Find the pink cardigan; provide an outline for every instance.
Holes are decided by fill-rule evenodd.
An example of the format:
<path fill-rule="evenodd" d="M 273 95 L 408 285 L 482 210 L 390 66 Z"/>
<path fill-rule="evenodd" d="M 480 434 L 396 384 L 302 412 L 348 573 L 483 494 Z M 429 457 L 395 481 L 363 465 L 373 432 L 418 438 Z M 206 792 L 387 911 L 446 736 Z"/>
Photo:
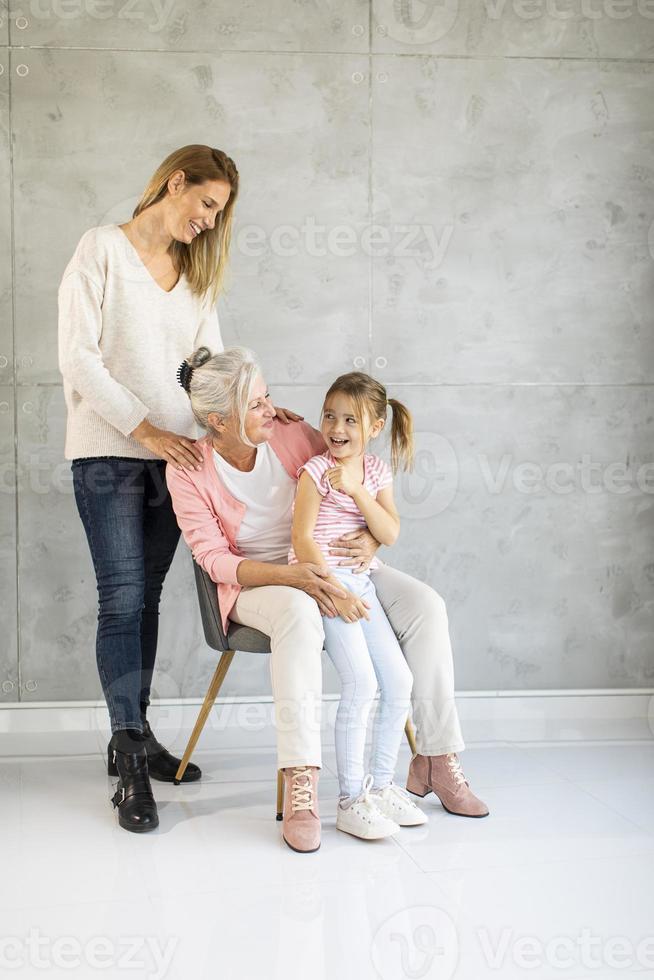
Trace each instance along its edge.
<path fill-rule="evenodd" d="M 229 615 L 241 589 L 236 577 L 236 570 L 243 558 L 236 546 L 236 540 L 246 507 L 229 493 L 219 477 L 214 464 L 211 437 L 208 433 L 195 444 L 203 452 L 202 470 L 179 470 L 167 464 L 166 479 L 175 513 L 184 538 L 194 558 L 216 583 L 223 627 L 227 633 Z M 324 452 L 326 447 L 322 435 L 305 422 L 282 423 L 275 419 L 273 435 L 269 444 L 290 476 L 296 481 L 298 469 L 314 455 Z"/>

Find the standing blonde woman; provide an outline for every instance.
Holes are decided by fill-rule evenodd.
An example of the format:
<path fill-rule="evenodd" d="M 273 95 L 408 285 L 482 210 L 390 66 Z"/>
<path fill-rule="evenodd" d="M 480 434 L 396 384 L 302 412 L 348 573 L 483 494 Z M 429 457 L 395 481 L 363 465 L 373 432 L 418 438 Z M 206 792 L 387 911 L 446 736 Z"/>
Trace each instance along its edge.
<path fill-rule="evenodd" d="M 166 463 L 178 469 L 195 470 L 203 461 L 195 442 L 197 432 L 187 396 L 174 382 L 176 368 L 189 350 L 203 344 L 223 349 L 215 306 L 227 264 L 239 176 L 235 164 L 224 152 L 204 145 L 189 145 L 172 152 L 153 174 L 129 222 L 91 228 L 82 236 L 59 287 L 59 361 L 68 413 L 64 456 L 71 462 L 76 503 L 85 530 L 96 576 L 99 602 L 96 649 L 99 674 L 110 717 L 112 736 L 108 749 L 108 772 L 120 778 L 113 801 L 122 827 L 138 833 L 154 829 L 159 822 L 149 777 L 171 782 L 179 764 L 154 737 L 146 717 L 156 653 L 160 594 L 180 536 L 165 480 Z M 201 778 L 200 769 L 193 765 L 185 775 L 185 782 Z"/>

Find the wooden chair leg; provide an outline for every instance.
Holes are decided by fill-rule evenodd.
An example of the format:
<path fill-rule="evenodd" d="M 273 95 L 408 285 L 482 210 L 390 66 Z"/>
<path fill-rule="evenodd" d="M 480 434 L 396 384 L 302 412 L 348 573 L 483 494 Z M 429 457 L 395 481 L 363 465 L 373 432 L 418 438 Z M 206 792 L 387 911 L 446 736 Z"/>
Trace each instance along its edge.
<path fill-rule="evenodd" d="M 179 785 L 185 772 L 194 749 L 218 694 L 234 655 L 234 651 L 229 650 L 223 652 L 217 666 L 193 730 L 174 780 L 174 785 Z"/>
<path fill-rule="evenodd" d="M 276 820 L 280 822 L 283 818 L 284 788 L 284 781 L 283 770 L 279 769 L 277 773 L 277 803 Z"/>
<path fill-rule="evenodd" d="M 417 751 L 413 728 L 411 723 L 408 717 L 405 726 L 405 732 L 406 736 L 412 755 L 416 755 Z"/>

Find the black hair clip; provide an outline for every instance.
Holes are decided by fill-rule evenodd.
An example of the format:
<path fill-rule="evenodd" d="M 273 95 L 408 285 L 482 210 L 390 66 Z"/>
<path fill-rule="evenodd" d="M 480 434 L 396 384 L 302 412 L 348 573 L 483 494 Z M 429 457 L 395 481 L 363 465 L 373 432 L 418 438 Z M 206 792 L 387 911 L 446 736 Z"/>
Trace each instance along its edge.
<path fill-rule="evenodd" d="M 189 393 L 192 374 L 194 369 L 185 359 L 177 370 L 177 379 L 179 384 Z"/>

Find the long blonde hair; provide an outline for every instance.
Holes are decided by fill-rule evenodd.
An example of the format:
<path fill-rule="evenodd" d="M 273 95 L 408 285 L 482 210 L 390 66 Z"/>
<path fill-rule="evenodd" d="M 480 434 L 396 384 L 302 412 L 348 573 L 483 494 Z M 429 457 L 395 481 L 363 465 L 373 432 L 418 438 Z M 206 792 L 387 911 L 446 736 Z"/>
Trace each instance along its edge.
<path fill-rule="evenodd" d="M 208 292 L 214 305 L 223 284 L 230 246 L 234 205 L 238 194 L 239 174 L 233 160 L 220 150 L 202 144 L 191 144 L 175 150 L 162 162 L 150 179 L 133 213 L 133 218 L 165 197 L 168 192 L 168 182 L 174 171 L 183 170 L 187 183 L 197 185 L 209 180 L 226 181 L 231 186 L 231 193 L 223 211 L 218 213 L 214 228 L 208 229 L 188 244 L 173 241 L 170 251 L 176 268 L 187 277 L 192 292 L 202 295 Z"/>
<path fill-rule="evenodd" d="M 413 423 L 411 413 L 402 403 L 393 398 L 388 398 L 385 387 L 378 381 L 363 372 L 351 372 L 340 376 L 334 381 L 326 394 L 323 405 L 323 413 L 328 399 L 333 393 L 340 392 L 352 398 L 359 418 L 359 425 L 363 433 L 362 423 L 366 417 L 372 423 L 378 419 L 386 420 L 388 407 L 392 407 L 391 444 L 391 465 L 394 473 L 401 467 L 405 470 L 411 470 L 413 466 L 414 448 Z"/>

